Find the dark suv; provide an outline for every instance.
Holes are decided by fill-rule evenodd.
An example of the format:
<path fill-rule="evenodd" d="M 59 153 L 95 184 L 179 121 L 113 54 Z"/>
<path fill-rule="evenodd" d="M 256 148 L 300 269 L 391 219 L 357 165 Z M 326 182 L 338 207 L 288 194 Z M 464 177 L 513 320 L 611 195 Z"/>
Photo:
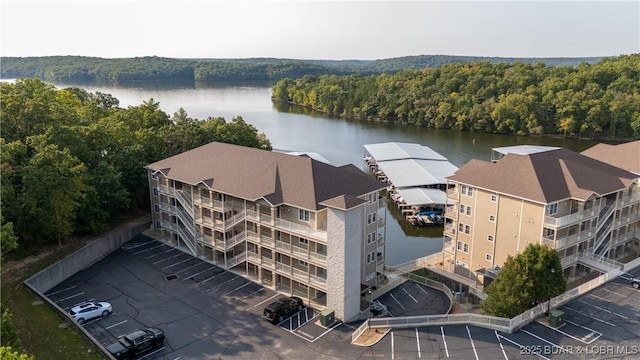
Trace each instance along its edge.
<path fill-rule="evenodd" d="M 298 297 L 288 297 L 286 298 L 282 298 L 270 304 L 264 309 L 263 313 L 263 317 L 267 319 L 273 323 L 280 323 L 287 317 L 298 311 L 302 310 L 304 306 L 302 299 Z"/>

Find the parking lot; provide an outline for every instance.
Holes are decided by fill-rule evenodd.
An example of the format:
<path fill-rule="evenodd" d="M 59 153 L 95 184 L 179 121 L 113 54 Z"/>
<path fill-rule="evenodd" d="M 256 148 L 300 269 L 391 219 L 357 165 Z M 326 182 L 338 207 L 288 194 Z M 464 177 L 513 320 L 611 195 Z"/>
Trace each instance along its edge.
<path fill-rule="evenodd" d="M 113 305 L 113 313 L 109 316 L 88 321 L 83 325 L 103 346 L 112 343 L 120 336 L 142 327 L 160 327 L 166 334 L 165 346 L 144 357 L 150 359 L 254 358 L 278 358 L 285 352 L 296 358 L 323 358 L 323 354 L 316 354 L 307 348 L 312 344 L 329 341 L 349 346 L 352 327 L 338 322 L 327 329 L 319 324 L 319 311 L 308 306 L 276 326 L 261 318 L 263 307 L 282 296 L 238 275 L 191 256 L 179 250 L 144 236 L 139 236 L 93 266 L 75 275 L 49 291 L 46 295 L 65 310 L 83 301 L 107 301 Z"/>
<path fill-rule="evenodd" d="M 371 348 L 371 352 L 364 356 L 377 359 L 580 359 L 640 359 L 640 291 L 632 287 L 627 280 L 616 279 L 558 308 L 565 313 L 566 323 L 558 328 L 551 327 L 546 317 L 527 325 L 512 335 L 473 326 L 455 325 L 392 330 L 387 336 Z M 638 276 L 640 269 L 636 269 L 633 273 Z"/>
<path fill-rule="evenodd" d="M 113 305 L 113 314 L 86 322 L 84 326 L 100 343 L 107 345 L 115 341 L 117 337 L 142 327 L 152 326 L 164 329 L 166 336 L 165 346 L 147 355 L 145 359 L 348 359 L 577 359 L 637 359 L 640 336 L 640 292 L 621 279 L 614 280 L 559 308 L 566 313 L 566 324 L 558 329 L 551 328 L 544 317 L 510 335 L 473 326 L 441 326 L 393 330 L 373 347 L 351 346 L 351 334 L 362 323 L 336 324 L 326 328 L 319 325 L 318 310 L 307 307 L 276 326 L 261 318 L 263 307 L 281 296 L 232 272 L 226 271 L 145 236 L 138 236 L 104 259 L 53 288 L 46 295 L 65 309 L 86 300 L 107 301 Z M 437 291 L 412 282 L 408 282 L 377 299 L 394 316 L 440 313 L 449 306 Z"/>

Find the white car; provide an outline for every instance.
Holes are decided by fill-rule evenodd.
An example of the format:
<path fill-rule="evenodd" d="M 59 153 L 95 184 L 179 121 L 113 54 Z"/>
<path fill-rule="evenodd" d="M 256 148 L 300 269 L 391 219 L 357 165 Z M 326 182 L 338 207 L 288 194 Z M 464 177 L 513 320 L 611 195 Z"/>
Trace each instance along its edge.
<path fill-rule="evenodd" d="M 79 324 L 83 324 L 86 321 L 98 317 L 105 317 L 109 315 L 112 311 L 112 307 L 110 303 L 104 302 L 84 302 L 73 307 L 69 309 L 69 313 Z"/>

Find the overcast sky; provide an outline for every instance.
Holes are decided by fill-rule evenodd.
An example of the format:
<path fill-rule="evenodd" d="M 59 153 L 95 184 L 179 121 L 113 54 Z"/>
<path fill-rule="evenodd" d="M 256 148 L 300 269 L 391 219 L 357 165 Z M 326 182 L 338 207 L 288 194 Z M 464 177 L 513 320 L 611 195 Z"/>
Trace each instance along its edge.
<path fill-rule="evenodd" d="M 181 58 L 234 58 L 267 57 L 304 59 L 376 59 L 427 54 L 515 57 L 576 57 L 620 55 L 640 52 L 640 0 L 610 1 L 486 1 L 321 1 L 228 1 L 99 1 L 89 0 L 63 1 L 1 0 L 1 56 L 16 56 L 80 55 L 112 58 L 150 56 Z"/>

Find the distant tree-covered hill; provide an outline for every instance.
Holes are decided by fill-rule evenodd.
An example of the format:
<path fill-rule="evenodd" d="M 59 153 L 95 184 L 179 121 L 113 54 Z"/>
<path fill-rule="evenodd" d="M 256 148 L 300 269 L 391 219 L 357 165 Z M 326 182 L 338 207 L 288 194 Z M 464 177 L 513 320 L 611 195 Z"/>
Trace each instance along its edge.
<path fill-rule="evenodd" d="M 546 66 L 542 63 L 532 64 L 517 62 L 512 64 L 491 62 L 455 63 L 415 70 L 411 69 L 396 73 L 371 76 L 354 75 L 338 76 L 334 75 L 306 76 L 300 78 L 279 80 L 273 89 L 272 99 L 277 102 L 292 103 L 336 116 L 365 120 L 384 121 L 425 127 L 519 135 L 555 134 L 569 137 L 608 138 L 617 139 L 640 138 L 640 53 L 612 58 L 606 58 L 594 64 L 583 63 L 577 66 Z"/>
<path fill-rule="evenodd" d="M 583 62 L 592 63 L 599 61 L 600 57 L 580 58 L 499 58 L 434 55 L 419 55 L 377 60 L 307 60 L 264 58 L 234 59 L 183 59 L 154 57 L 142 57 L 115 59 L 75 56 L 21 57 L 1 57 L 0 78 L 37 78 L 51 82 L 118 82 L 141 81 L 250 81 L 269 80 L 274 81 L 286 78 L 297 78 L 307 75 L 347 75 L 352 74 L 365 75 L 390 74 L 409 69 L 422 69 L 451 63 L 487 61 L 493 63 L 511 63 L 518 62 L 535 64 L 541 62 L 549 66 L 564 65 L 575 66 Z"/>

